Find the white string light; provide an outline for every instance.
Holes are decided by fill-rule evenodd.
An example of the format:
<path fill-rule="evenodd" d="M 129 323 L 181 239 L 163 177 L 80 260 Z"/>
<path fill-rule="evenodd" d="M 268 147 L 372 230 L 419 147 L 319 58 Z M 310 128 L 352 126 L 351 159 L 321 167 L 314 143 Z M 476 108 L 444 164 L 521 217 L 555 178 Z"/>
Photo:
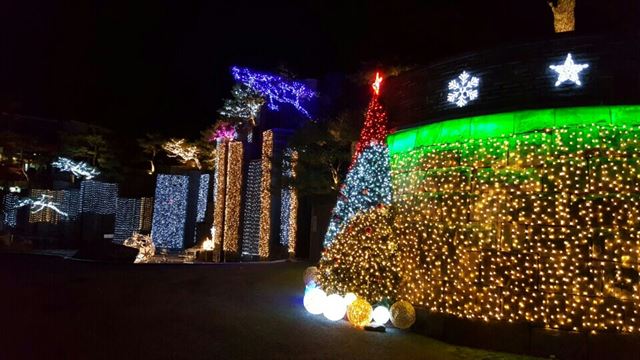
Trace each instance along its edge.
<path fill-rule="evenodd" d="M 59 169 L 62 172 L 70 172 L 76 177 L 88 179 L 92 179 L 96 176 L 100 175 L 100 171 L 96 168 L 90 165 L 85 162 L 79 161 L 77 162 L 65 157 L 58 157 L 58 159 L 52 163 L 52 166 Z"/>
<path fill-rule="evenodd" d="M 585 69 L 589 67 L 589 64 L 578 64 L 574 63 L 571 53 L 568 53 L 564 63 L 560 65 L 550 65 L 549 68 L 556 72 L 558 76 L 557 80 L 555 83 L 556 87 L 560 85 L 565 82 L 571 82 L 579 86 L 582 84 L 580 78 L 580 72 Z"/>

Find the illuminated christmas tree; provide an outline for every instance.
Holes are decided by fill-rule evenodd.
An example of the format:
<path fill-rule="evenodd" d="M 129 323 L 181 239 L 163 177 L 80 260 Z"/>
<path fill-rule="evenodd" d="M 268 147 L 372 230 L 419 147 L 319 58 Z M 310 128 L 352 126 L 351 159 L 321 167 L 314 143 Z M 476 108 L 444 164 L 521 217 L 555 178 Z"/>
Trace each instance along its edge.
<path fill-rule="evenodd" d="M 335 237 L 349 222 L 355 216 L 359 213 L 382 204 L 389 204 L 391 200 L 391 192 L 389 155 L 385 140 L 387 133 L 387 116 L 378 99 L 382 78 L 376 73 L 376 79 L 372 86 L 374 93 L 366 114 L 365 121 L 347 177 L 338 195 L 337 203 L 332 213 L 329 226 L 324 241 L 325 246 L 331 244 Z"/>

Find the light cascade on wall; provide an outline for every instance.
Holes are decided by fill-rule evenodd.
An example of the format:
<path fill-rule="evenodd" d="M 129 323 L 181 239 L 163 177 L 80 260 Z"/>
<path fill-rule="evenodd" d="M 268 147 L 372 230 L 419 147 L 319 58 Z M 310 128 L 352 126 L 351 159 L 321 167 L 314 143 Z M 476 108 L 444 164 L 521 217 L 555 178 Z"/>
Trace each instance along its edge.
<path fill-rule="evenodd" d="M 255 90 L 267 99 L 267 106 L 272 110 L 279 110 L 278 104 L 289 104 L 296 108 L 298 111 L 307 117 L 312 117 L 306 107 L 308 102 L 317 95 L 303 83 L 286 79 L 282 77 L 253 71 L 247 68 L 233 67 L 232 74 L 235 80 Z"/>
<path fill-rule="evenodd" d="M 160 174 L 157 178 L 155 197 L 155 203 L 153 213 L 152 238 L 154 243 L 157 248 L 171 249 L 180 249 L 183 247 L 186 217 L 189 179 L 188 176 Z"/>
<path fill-rule="evenodd" d="M 243 142 L 229 142 L 227 166 L 227 183 L 225 205 L 224 233 L 223 244 L 223 251 L 238 255 L 240 251 L 239 237 L 240 223 L 241 201 L 243 178 L 242 170 L 243 168 Z"/>
<path fill-rule="evenodd" d="M 117 200 L 113 242 L 122 243 L 139 231 L 141 212 L 141 200 L 134 198 L 125 198 L 119 197 Z"/>
<path fill-rule="evenodd" d="M 142 197 L 140 200 L 140 222 L 138 226 L 139 231 L 147 233 L 151 231 L 152 225 L 152 221 L 154 201 L 154 197 Z"/>
<path fill-rule="evenodd" d="M 66 214 L 67 212 L 67 216 L 61 220 L 68 220 L 66 221 L 76 220 L 81 210 L 81 195 L 79 189 L 72 189 L 68 190 L 63 190 L 63 199 L 61 203 L 61 208 Z"/>
<path fill-rule="evenodd" d="M 80 189 L 81 205 L 80 211 L 83 213 L 92 213 L 102 215 L 106 215 L 115 214 L 116 208 L 116 204 L 118 193 L 118 184 L 114 183 L 108 183 L 91 180 L 82 181 Z"/>
<path fill-rule="evenodd" d="M 390 286 L 394 295 L 434 311 L 472 319 L 530 322 L 539 326 L 581 331 L 604 331 L 637 332 L 640 328 L 640 211 L 640 122 L 638 106 L 542 110 L 485 116 L 440 123 L 400 132 L 389 137 L 394 198 L 390 207 L 392 240 L 386 244 L 396 250 L 386 250 L 386 272 L 397 274 L 402 283 Z M 376 288 L 387 289 L 385 282 L 376 281 L 376 271 L 363 271 L 351 285 L 351 292 L 373 293 Z"/>
<path fill-rule="evenodd" d="M 273 138 L 273 131 L 268 130 L 263 133 L 261 165 L 260 215 L 259 256 L 264 259 L 268 259 L 270 255 L 271 217 L 271 199 L 272 173 L 271 175 L 274 145 Z"/>

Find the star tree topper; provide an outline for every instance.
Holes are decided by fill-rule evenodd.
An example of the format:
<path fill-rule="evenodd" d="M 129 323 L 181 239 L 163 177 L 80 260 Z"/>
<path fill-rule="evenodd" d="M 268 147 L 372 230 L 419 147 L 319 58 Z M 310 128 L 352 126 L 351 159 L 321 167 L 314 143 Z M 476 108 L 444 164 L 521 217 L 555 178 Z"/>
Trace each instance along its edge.
<path fill-rule="evenodd" d="M 375 95 L 379 95 L 380 88 L 383 78 L 381 77 L 379 72 L 376 72 L 376 75 L 375 80 L 372 85 Z"/>
<path fill-rule="evenodd" d="M 564 64 L 560 65 L 551 65 L 548 67 L 558 74 L 558 78 L 555 84 L 556 87 L 563 83 L 567 81 L 572 82 L 580 87 L 581 83 L 579 75 L 581 71 L 589 67 L 589 64 L 578 64 L 574 63 L 571 53 L 568 53 L 566 58 Z"/>

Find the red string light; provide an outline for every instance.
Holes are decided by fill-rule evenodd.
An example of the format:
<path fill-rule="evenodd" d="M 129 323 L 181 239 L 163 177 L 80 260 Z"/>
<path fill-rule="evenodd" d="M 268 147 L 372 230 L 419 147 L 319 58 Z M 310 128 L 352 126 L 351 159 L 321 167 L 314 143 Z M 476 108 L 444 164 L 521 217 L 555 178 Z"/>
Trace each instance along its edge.
<path fill-rule="evenodd" d="M 375 144 L 384 144 L 388 133 L 387 122 L 387 115 L 378 99 L 382 81 L 383 79 L 377 71 L 375 80 L 372 84 L 373 91 L 373 95 L 366 112 L 364 125 L 361 131 L 358 143 L 352 159 L 352 166 L 356 159 L 366 147 Z"/>

